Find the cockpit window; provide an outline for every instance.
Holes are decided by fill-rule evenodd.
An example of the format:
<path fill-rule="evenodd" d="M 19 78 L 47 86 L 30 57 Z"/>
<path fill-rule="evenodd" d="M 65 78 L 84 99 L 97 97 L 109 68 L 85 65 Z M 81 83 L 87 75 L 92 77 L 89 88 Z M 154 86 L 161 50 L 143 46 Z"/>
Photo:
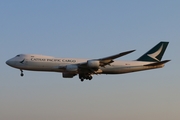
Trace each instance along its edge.
<path fill-rule="evenodd" d="M 18 57 L 20 57 L 20 55 L 15 56 Z"/>

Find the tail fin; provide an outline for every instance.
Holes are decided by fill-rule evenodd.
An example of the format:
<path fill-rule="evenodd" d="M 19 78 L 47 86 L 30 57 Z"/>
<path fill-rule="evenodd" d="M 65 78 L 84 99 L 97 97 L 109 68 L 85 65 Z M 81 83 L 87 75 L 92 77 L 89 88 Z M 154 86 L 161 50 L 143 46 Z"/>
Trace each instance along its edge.
<path fill-rule="evenodd" d="M 169 43 L 170 42 L 161 42 L 159 43 L 154 47 L 146 53 L 136 60 L 139 61 L 144 61 L 157 62 L 161 61 L 162 58 L 167 47 Z"/>

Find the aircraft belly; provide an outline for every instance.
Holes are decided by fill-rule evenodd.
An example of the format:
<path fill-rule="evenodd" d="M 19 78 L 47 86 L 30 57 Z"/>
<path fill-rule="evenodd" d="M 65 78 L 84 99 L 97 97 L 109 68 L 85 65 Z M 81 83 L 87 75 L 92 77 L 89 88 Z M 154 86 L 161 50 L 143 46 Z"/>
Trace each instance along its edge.
<path fill-rule="evenodd" d="M 103 70 L 102 74 L 121 74 L 126 73 L 139 71 L 151 69 L 156 69 L 154 67 L 140 66 L 132 66 L 128 67 L 120 67 L 108 68 L 104 69 L 106 68 L 102 68 L 102 72 Z"/>

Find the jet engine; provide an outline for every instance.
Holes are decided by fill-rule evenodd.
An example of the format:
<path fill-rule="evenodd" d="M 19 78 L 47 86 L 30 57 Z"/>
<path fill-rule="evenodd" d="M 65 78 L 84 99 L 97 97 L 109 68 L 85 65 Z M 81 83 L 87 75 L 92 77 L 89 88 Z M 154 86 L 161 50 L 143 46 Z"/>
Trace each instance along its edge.
<path fill-rule="evenodd" d="M 95 68 L 98 69 L 100 64 L 100 62 L 96 60 L 90 60 L 88 61 L 87 62 L 87 66 L 91 68 Z"/>
<path fill-rule="evenodd" d="M 66 68 L 67 71 L 72 72 L 77 72 L 78 70 L 78 66 L 76 65 L 67 65 Z"/>
<path fill-rule="evenodd" d="M 63 73 L 62 74 L 63 78 L 72 78 L 77 74 L 65 73 L 67 72 Z"/>

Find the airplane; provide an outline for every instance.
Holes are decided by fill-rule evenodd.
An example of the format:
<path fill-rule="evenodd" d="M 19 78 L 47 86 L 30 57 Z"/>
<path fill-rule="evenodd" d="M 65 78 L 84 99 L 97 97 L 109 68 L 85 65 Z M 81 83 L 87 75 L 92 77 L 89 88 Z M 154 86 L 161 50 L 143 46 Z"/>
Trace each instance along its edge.
<path fill-rule="evenodd" d="M 167 47 L 169 43 L 170 42 L 162 42 L 164 41 L 160 42 L 155 46 L 143 55 L 137 59 L 135 60 L 130 61 L 126 61 L 114 60 L 115 59 L 121 57 L 130 53 L 134 52 L 136 50 L 132 50 L 124 52 L 110 56 L 98 59 L 86 59 L 66 58 L 57 58 L 50 56 L 41 55 L 33 54 L 20 54 L 11 59 L 7 60 L 6 64 L 14 68 L 20 69 L 21 73 L 20 75 L 24 77 L 23 70 L 37 71 L 56 72 L 61 72 L 63 78 L 72 78 L 77 75 L 79 75 L 79 78 L 83 83 L 84 79 L 88 80 L 92 80 L 92 75 L 101 74 L 120 74 L 133 72 L 146 70 L 160 68 L 164 67 L 165 63 L 169 62 L 171 60 L 165 60 L 161 61 L 162 58 Z"/>

